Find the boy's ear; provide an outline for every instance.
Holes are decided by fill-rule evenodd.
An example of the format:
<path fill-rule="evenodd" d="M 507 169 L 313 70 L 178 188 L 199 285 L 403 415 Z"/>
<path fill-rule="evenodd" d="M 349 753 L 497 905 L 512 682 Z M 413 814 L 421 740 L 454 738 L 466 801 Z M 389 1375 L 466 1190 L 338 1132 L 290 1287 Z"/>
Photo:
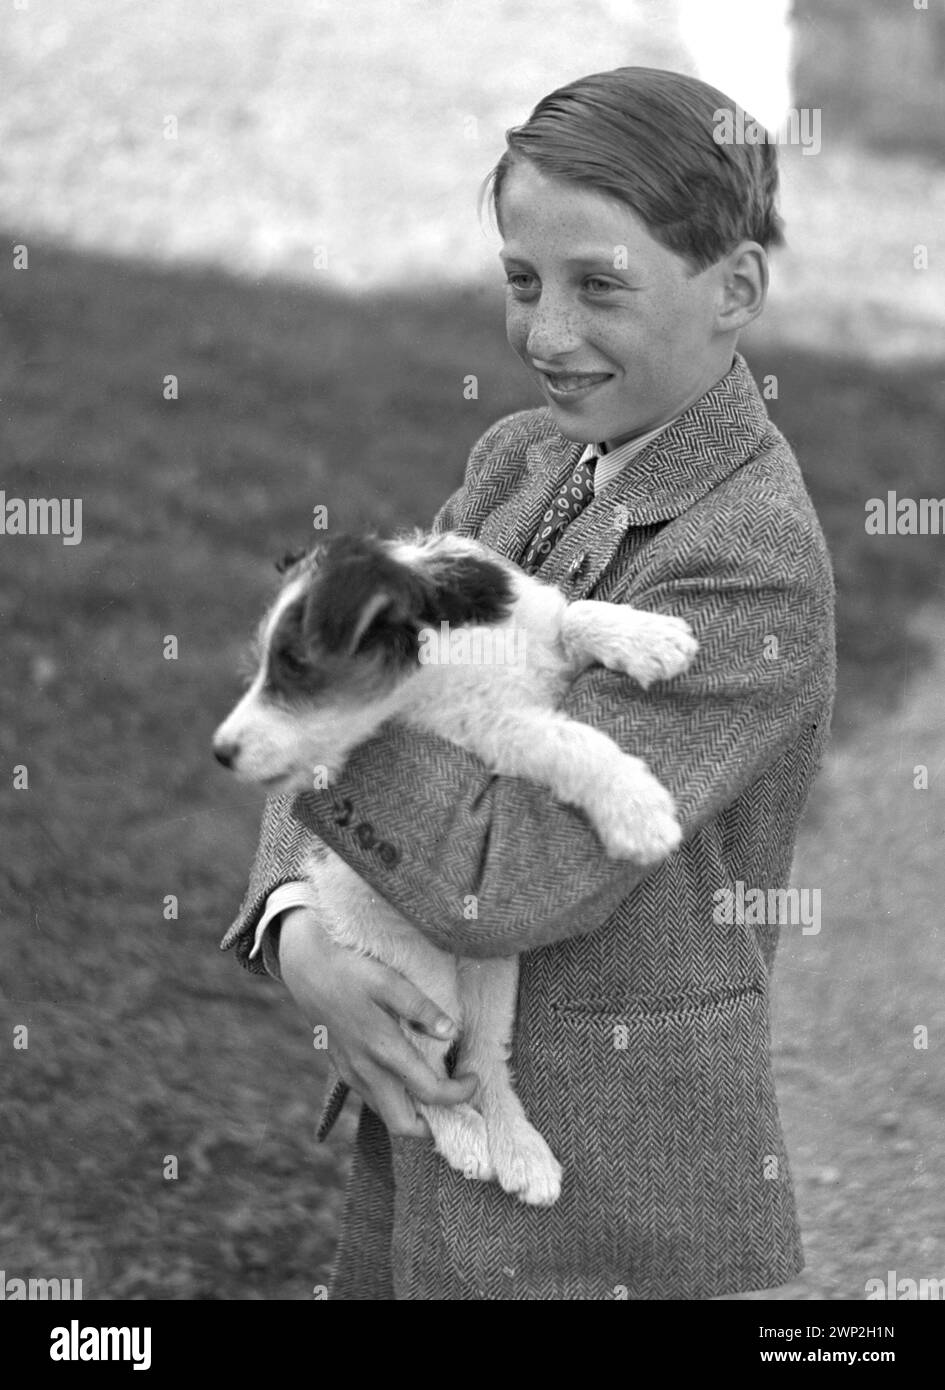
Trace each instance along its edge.
<path fill-rule="evenodd" d="M 768 255 L 756 241 L 743 241 L 725 257 L 720 268 L 722 275 L 722 295 L 719 320 L 720 329 L 728 332 L 741 330 L 761 314 L 765 305 L 769 279 Z"/>

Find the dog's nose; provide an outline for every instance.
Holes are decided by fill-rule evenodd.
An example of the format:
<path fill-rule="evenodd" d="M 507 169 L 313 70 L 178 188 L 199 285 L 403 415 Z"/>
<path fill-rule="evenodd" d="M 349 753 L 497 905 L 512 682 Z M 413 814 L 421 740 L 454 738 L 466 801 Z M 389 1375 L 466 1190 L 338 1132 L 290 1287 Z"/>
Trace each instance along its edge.
<path fill-rule="evenodd" d="M 239 749 L 237 744 L 219 741 L 213 743 L 213 753 L 218 762 L 228 769 L 232 767 L 234 761 L 238 753 Z"/>

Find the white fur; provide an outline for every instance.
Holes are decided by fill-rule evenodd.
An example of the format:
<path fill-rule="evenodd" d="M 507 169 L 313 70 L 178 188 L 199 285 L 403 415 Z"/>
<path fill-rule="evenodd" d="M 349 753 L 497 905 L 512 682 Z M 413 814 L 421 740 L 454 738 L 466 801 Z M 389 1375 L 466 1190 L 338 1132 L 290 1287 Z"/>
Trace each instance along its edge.
<path fill-rule="evenodd" d="M 556 708 L 574 677 L 595 662 L 630 675 L 643 686 L 685 671 L 698 646 L 684 621 L 603 602 L 568 602 L 558 589 L 525 574 L 477 542 L 450 535 L 416 541 L 384 542 L 389 554 L 420 571 L 435 554 L 470 552 L 502 565 L 511 576 L 515 599 L 509 618 L 491 629 L 453 629 L 450 637 L 524 636 L 524 659 L 502 664 L 419 664 L 363 704 L 352 698 L 350 685 L 336 701 L 322 691 L 310 706 L 284 707 L 265 698 L 264 670 L 217 732 L 215 743 L 239 750 L 232 765 L 239 777 L 264 783 L 274 793 L 311 789 L 313 767 L 337 775 L 352 750 L 392 717 L 447 738 L 476 754 L 494 773 L 529 778 L 586 814 L 610 855 L 652 864 L 678 846 L 681 837 L 671 797 L 640 760 L 624 752 L 605 735 L 560 713 Z M 403 973 L 463 1028 L 457 1069 L 479 1076 L 475 1106 L 418 1107 L 428 1121 L 439 1153 L 469 1178 L 493 1179 L 527 1203 L 549 1205 L 560 1195 L 561 1169 L 541 1135 L 529 1124 L 513 1088 L 508 1067 L 516 1002 L 517 960 L 461 960 L 437 948 L 335 855 L 310 861 L 306 872 L 321 902 L 321 925 L 336 942 L 373 956 Z M 312 576 L 304 574 L 289 579 L 260 633 L 264 648 L 285 608 L 303 593 Z M 406 1033 L 434 1069 L 442 1075 L 449 1044 Z"/>

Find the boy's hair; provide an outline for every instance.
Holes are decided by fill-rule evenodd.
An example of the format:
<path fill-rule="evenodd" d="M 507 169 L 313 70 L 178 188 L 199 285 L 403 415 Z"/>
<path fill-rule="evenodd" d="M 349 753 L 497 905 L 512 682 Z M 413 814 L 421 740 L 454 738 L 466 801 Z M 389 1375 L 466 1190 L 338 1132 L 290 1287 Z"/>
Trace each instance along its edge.
<path fill-rule="evenodd" d="M 722 92 L 697 79 L 674 72 L 642 67 L 625 67 L 580 78 L 542 98 L 525 124 L 506 131 L 507 148 L 485 182 L 482 197 L 490 196 L 501 231 L 501 195 L 507 175 L 519 160 L 526 160 L 546 176 L 578 184 L 627 204 L 661 245 L 687 259 L 695 272 L 709 267 L 746 238 L 766 248 L 783 244 L 783 225 L 775 207 L 779 180 L 774 143 L 718 143 L 713 132 L 723 129 L 721 111 L 735 116 L 737 106 Z"/>

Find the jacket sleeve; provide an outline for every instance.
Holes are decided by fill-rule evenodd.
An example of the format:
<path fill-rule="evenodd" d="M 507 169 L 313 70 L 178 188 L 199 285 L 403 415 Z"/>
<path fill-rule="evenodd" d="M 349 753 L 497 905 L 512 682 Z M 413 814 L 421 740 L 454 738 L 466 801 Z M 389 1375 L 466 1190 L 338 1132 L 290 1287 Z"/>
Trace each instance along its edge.
<path fill-rule="evenodd" d="M 269 894 L 280 886 L 304 879 L 303 866 L 305 860 L 322 841 L 316 826 L 300 821 L 293 813 L 293 796 L 268 798 L 264 809 L 258 843 L 243 900 L 233 921 L 221 941 L 220 950 L 227 950 L 235 946 L 239 963 L 252 973 L 267 974 L 265 962 L 260 953 L 250 959 L 255 939 L 256 928 L 264 912 Z M 473 447 L 468 460 L 463 483 L 444 503 L 434 520 L 432 529 L 438 533 L 453 529 L 459 525 L 471 487 L 494 452 L 496 439 L 504 432 L 508 419 L 503 419 L 491 427 Z"/>
<path fill-rule="evenodd" d="M 701 645 L 690 672 L 642 691 L 627 677 L 593 666 L 572 684 L 564 709 L 607 734 L 624 750 L 642 757 L 674 795 L 686 839 L 739 796 L 807 727 L 830 717 L 834 668 L 832 575 L 816 519 L 775 501 L 759 502 L 684 528 L 684 548 L 666 546 L 667 560 L 633 591 L 634 606 L 687 618 Z M 470 957 L 515 954 L 602 926 L 619 902 L 652 870 L 608 859 L 584 814 L 552 799 L 546 789 L 521 779 L 492 775 L 474 756 L 440 738 L 391 723 L 355 752 L 333 790 L 299 795 L 291 810 L 438 946 Z"/>

